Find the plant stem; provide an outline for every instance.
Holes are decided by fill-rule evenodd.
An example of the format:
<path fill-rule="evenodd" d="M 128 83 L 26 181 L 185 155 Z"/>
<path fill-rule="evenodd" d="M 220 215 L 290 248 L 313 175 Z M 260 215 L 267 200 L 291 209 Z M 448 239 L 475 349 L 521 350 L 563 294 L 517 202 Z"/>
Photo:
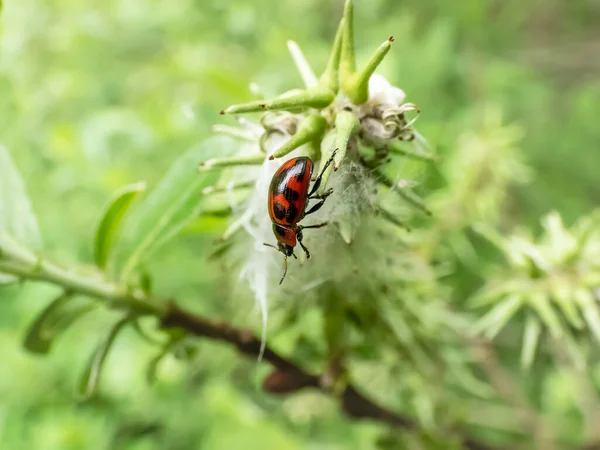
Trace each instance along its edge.
<path fill-rule="evenodd" d="M 33 266 L 19 262 L 7 261 L 0 260 L 0 272 L 16 276 L 22 279 L 48 282 L 61 287 L 68 291 L 106 301 L 109 306 L 118 309 L 126 309 L 138 315 L 154 315 L 163 316 L 165 307 L 150 301 L 140 290 L 129 292 L 115 284 L 106 281 L 77 273 L 71 270 L 64 269 L 46 260 L 40 260 Z"/>

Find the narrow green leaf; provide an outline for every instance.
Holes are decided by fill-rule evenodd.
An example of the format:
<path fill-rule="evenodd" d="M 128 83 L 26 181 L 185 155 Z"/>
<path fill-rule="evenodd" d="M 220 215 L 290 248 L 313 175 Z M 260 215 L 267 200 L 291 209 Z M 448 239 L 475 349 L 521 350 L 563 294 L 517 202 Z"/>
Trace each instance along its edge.
<path fill-rule="evenodd" d="M 106 358 L 115 339 L 124 326 L 133 319 L 129 316 L 122 319 L 114 325 L 105 339 L 97 348 L 92 355 L 80 379 L 78 386 L 78 392 L 83 399 L 88 399 L 93 395 L 99 385 L 101 374 Z"/>
<path fill-rule="evenodd" d="M 106 206 L 96 232 L 94 248 L 94 258 L 96 265 L 100 268 L 104 270 L 120 227 L 125 216 L 133 202 L 138 196 L 142 192 L 146 189 L 146 185 L 143 181 L 129 185 L 123 187 L 116 192 L 111 200 Z"/>
<path fill-rule="evenodd" d="M 315 74 L 298 44 L 292 40 L 288 40 L 287 45 L 288 49 L 297 68 L 303 82 L 306 88 L 309 88 L 318 85 L 318 80 Z"/>
<path fill-rule="evenodd" d="M 248 129 L 219 124 L 214 124 L 212 128 L 213 133 L 226 135 L 235 138 L 245 141 L 256 142 L 257 136 L 253 132 Z"/>
<path fill-rule="evenodd" d="M 578 309 L 577 311 L 576 301 L 573 293 L 569 285 L 566 283 L 554 289 L 552 293 L 552 297 L 563 313 L 565 317 L 574 328 L 581 329 L 584 327 L 584 323 L 580 316 Z"/>
<path fill-rule="evenodd" d="M 416 194 L 406 187 L 401 186 L 397 183 L 393 191 L 401 197 L 408 203 L 421 211 L 426 215 L 431 216 L 432 214 L 431 210 L 427 207 L 424 201 Z"/>
<path fill-rule="evenodd" d="M 228 167 L 246 165 L 260 165 L 265 159 L 264 153 L 260 152 L 242 155 L 238 155 L 230 157 L 222 157 L 212 158 L 206 161 L 201 161 L 199 164 L 199 168 L 201 172 L 207 171 L 216 168 Z"/>
<path fill-rule="evenodd" d="M 119 240 L 118 247 L 110 256 L 120 262 L 125 261 L 124 267 L 121 273 L 121 279 L 127 279 L 137 267 L 155 251 L 175 236 L 191 220 L 195 218 L 202 207 L 203 189 L 217 181 L 220 172 L 215 170 L 198 173 L 197 166 L 199 162 L 219 156 L 228 156 L 236 151 L 240 145 L 233 139 L 222 135 L 207 140 L 178 158 L 157 186 L 134 207 L 126 222 L 123 234 L 123 239 Z"/>
<path fill-rule="evenodd" d="M 523 298 L 518 294 L 512 294 L 493 307 L 489 312 L 476 322 L 473 328 L 474 332 L 478 334 L 484 334 L 488 339 L 492 340 L 501 330 L 519 309 L 523 303 Z"/>
<path fill-rule="evenodd" d="M 88 302 L 84 303 L 77 302 L 70 294 L 64 293 L 51 302 L 36 318 L 31 324 L 27 330 L 23 344 L 24 348 L 32 353 L 41 354 L 47 354 L 51 349 L 52 344 L 56 338 L 79 318 L 96 307 L 94 304 Z"/>
<path fill-rule="evenodd" d="M 540 292 L 535 292 L 528 297 L 528 302 L 537 313 L 546 327 L 548 327 L 551 333 L 554 338 L 560 338 L 563 334 L 563 328 L 558 316 L 551 305 L 548 294 Z"/>
<path fill-rule="evenodd" d="M 394 142 L 388 146 L 390 152 L 396 154 L 404 156 L 410 158 L 418 160 L 430 162 L 433 161 L 437 161 L 439 158 L 434 155 L 430 153 L 418 152 L 414 150 L 409 150 L 403 147 L 401 142 Z"/>
<path fill-rule="evenodd" d="M 139 319 L 132 321 L 132 327 L 142 339 L 151 345 L 158 345 L 163 346 L 165 343 L 157 339 L 150 335 L 143 329 Z"/>
<path fill-rule="evenodd" d="M 14 164 L 7 149 L 0 145 L 0 230 L 2 230 L 24 245 L 31 249 L 37 250 L 41 248 L 41 239 L 38 226 L 37 219 L 34 212 L 24 183 L 18 170 Z"/>
<path fill-rule="evenodd" d="M 598 304 L 591 291 L 584 288 L 576 290 L 574 294 L 575 299 L 579 307 L 590 330 L 596 339 L 600 342 L 600 314 Z"/>
<path fill-rule="evenodd" d="M 379 207 L 377 211 L 377 215 L 378 214 L 383 218 L 389 222 L 397 226 L 406 230 L 407 231 L 411 231 L 407 224 L 402 221 L 399 219 L 394 215 L 388 211 L 380 207 Z"/>
<path fill-rule="evenodd" d="M 165 348 L 149 361 L 146 371 L 146 379 L 148 384 L 151 385 L 155 383 L 157 379 L 157 374 L 159 366 L 161 362 L 169 353 L 171 349 L 168 344 Z"/>
<path fill-rule="evenodd" d="M 497 301 L 501 297 L 507 296 L 513 293 L 519 293 L 527 291 L 527 284 L 520 280 L 501 280 L 499 281 L 492 282 L 486 285 L 478 291 L 469 299 L 467 303 L 469 307 L 474 309 L 486 306 Z"/>
<path fill-rule="evenodd" d="M 507 261 L 512 261 L 512 255 L 514 251 L 510 241 L 493 229 L 487 225 L 480 223 L 473 225 L 472 229 L 481 236 L 486 239 L 492 244 L 499 250 L 503 253 Z"/>
<path fill-rule="evenodd" d="M 523 345 L 521 355 L 521 366 L 526 370 L 530 368 L 535 358 L 536 351 L 542 330 L 541 323 L 534 313 L 529 313 L 526 319 L 523 338 Z"/>
<path fill-rule="evenodd" d="M 562 340 L 562 344 L 564 344 L 566 350 L 569 354 L 574 365 L 576 370 L 581 371 L 586 370 L 587 362 L 585 353 L 586 351 L 586 347 L 581 345 L 570 333 L 566 333 Z"/>
<path fill-rule="evenodd" d="M 31 250 L 39 250 L 41 246 L 41 239 L 37 219 L 34 212 L 22 178 L 7 149 L 0 145 L 0 231 Z M 16 281 L 16 277 L 0 274 L 0 284 L 9 283 Z"/>

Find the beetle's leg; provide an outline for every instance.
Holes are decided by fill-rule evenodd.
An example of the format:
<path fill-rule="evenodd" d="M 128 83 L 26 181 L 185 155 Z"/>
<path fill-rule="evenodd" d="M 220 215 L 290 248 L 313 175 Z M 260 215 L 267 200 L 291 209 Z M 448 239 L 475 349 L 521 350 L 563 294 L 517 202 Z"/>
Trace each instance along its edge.
<path fill-rule="evenodd" d="M 311 258 L 310 252 L 309 251 L 301 241 L 298 241 L 299 243 L 306 255 L 307 260 Z"/>
<path fill-rule="evenodd" d="M 333 193 L 333 189 L 330 189 L 326 191 L 321 195 L 320 196 L 315 194 L 306 198 L 311 199 L 325 199 Z"/>
<path fill-rule="evenodd" d="M 314 205 L 306 212 L 305 212 L 304 216 L 311 214 L 319 210 L 323 205 L 328 196 L 329 196 L 333 193 L 333 189 L 328 189 L 323 195 L 319 196 L 316 195 L 312 197 L 307 197 L 310 199 L 316 199 L 320 200 L 319 202 Z"/>
<path fill-rule="evenodd" d="M 301 229 L 297 231 L 297 240 L 299 244 L 305 253 L 306 255 L 307 260 L 310 259 L 311 256 L 309 251 L 303 243 L 302 241 L 303 239 L 303 235 Z"/>
<path fill-rule="evenodd" d="M 325 226 L 329 223 L 327 222 L 323 222 L 323 223 L 312 225 L 305 226 L 299 225 L 298 227 L 298 231 L 300 231 L 303 229 L 307 229 L 320 228 Z"/>
<path fill-rule="evenodd" d="M 306 212 L 305 212 L 304 216 L 311 214 L 317 211 L 323 206 L 325 202 L 325 198 L 324 198 L 314 205 Z"/>
<path fill-rule="evenodd" d="M 332 163 L 337 152 L 337 149 L 332 152 L 332 153 L 330 157 L 326 162 L 316 180 L 311 190 L 308 194 L 308 198 L 309 197 L 316 192 L 320 185 L 324 173 L 330 164 Z"/>

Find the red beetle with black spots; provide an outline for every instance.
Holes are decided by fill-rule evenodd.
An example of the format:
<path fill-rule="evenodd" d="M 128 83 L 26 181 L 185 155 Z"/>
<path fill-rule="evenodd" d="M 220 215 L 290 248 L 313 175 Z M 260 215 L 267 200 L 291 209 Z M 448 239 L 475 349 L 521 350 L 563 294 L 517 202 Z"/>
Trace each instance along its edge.
<path fill-rule="evenodd" d="M 317 211 L 322 207 L 327 197 L 332 193 L 331 188 L 319 197 L 315 194 L 320 186 L 323 174 L 327 168 L 333 161 L 337 149 L 326 162 L 309 192 L 309 187 L 314 166 L 313 161 L 308 157 L 299 157 L 293 158 L 286 162 L 275 172 L 270 185 L 268 197 L 268 207 L 270 218 L 273 223 L 273 231 L 278 242 L 277 247 L 270 244 L 264 244 L 276 249 L 284 254 L 285 271 L 279 283 L 282 283 L 287 272 L 287 256 L 294 256 L 294 249 L 297 243 L 302 247 L 308 260 L 311 254 L 302 242 L 303 238 L 302 229 L 319 228 L 325 226 L 328 222 L 305 226 L 298 224 L 304 217 Z M 319 200 L 307 211 L 309 200 Z"/>

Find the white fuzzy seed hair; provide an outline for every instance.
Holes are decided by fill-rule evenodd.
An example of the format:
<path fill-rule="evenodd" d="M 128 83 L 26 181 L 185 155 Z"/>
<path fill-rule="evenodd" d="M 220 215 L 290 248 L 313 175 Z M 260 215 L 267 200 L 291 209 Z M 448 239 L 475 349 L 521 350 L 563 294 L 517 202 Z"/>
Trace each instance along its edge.
<path fill-rule="evenodd" d="M 301 147 L 280 159 L 264 161 L 260 166 L 233 167 L 230 187 L 242 181 L 254 181 L 254 187 L 245 201 L 239 204 L 230 188 L 229 197 L 234 219 L 223 238 L 236 240 L 229 253 L 231 270 L 237 274 L 241 286 L 247 286 L 252 292 L 262 317 L 261 350 L 258 359 L 262 358 L 266 341 L 269 303 L 276 299 L 288 302 L 299 292 L 302 303 L 324 296 L 317 288 L 327 282 L 339 280 L 343 285 L 352 285 L 357 269 L 377 275 L 372 269 L 386 261 L 383 250 L 394 250 L 387 247 L 382 249 L 372 242 L 372 229 L 381 227 L 374 225 L 372 217 L 382 199 L 377 197 L 377 182 L 358 161 L 358 143 L 351 138 L 343 166 L 329 177 L 327 188 L 333 188 L 333 193 L 320 210 L 302 220 L 302 226 L 328 222 L 326 227 L 304 231 L 304 243 L 311 253 L 311 261 L 307 262 L 300 245 L 294 251 L 299 260 L 288 258 L 289 270 L 282 286 L 277 285 L 283 270 L 283 255 L 263 244 L 277 245 L 268 211 L 268 191 L 274 173 L 280 166 L 291 158 L 307 154 L 306 147 Z M 413 133 L 415 150 L 419 153 L 425 153 L 429 150 L 427 142 L 412 126 L 415 119 L 402 123 L 404 112 L 417 111 L 416 106 L 405 102 L 405 92 L 391 85 L 383 76 L 374 74 L 369 81 L 369 99 L 363 106 L 351 108 L 361 121 L 362 132 L 368 134 L 369 119 L 384 128 L 373 135 L 380 138 L 388 131 L 396 136 L 400 133 Z M 261 133 L 269 131 L 265 150 L 270 156 L 289 139 L 301 117 L 288 114 L 289 124 L 281 114 L 275 114 L 259 124 L 243 119 L 239 122 L 250 133 L 257 137 L 257 142 L 244 145 L 239 155 L 260 152 L 259 142 Z M 313 180 L 318 174 L 320 165 L 315 161 Z"/>
<path fill-rule="evenodd" d="M 231 194 L 231 204 L 234 214 L 234 219 L 224 236 L 235 240 L 231 264 L 233 270 L 239 273 L 238 280 L 250 289 L 261 312 L 262 326 L 260 360 L 264 351 L 267 332 L 269 301 L 281 297 L 275 290 L 284 293 L 293 290 L 306 292 L 330 279 L 346 267 L 337 260 L 335 247 L 341 244 L 339 225 L 342 221 L 358 228 L 363 210 L 372 209 L 376 200 L 375 183 L 368 178 L 365 169 L 358 163 L 346 163 L 329 178 L 328 187 L 334 191 L 320 210 L 304 219 L 301 224 L 307 225 L 325 222 L 329 223 L 326 227 L 304 231 L 304 242 L 311 252 L 311 260 L 307 261 L 300 246 L 296 247 L 297 260 L 288 258 L 289 270 L 283 285 L 277 285 L 283 270 L 283 255 L 263 243 L 277 245 L 268 211 L 268 191 L 274 173 L 285 161 L 306 153 L 306 148 L 301 147 L 283 158 L 274 160 L 266 159 L 261 166 L 233 167 L 231 179 L 236 182 L 254 180 L 255 185 L 246 201 L 239 205 Z M 268 141 L 267 152 L 269 156 L 289 139 L 289 135 L 274 133 Z M 256 144 L 249 144 L 243 147 L 241 154 L 254 153 L 258 150 Z M 319 173 L 319 164 L 316 160 L 313 172 L 313 180 Z"/>

